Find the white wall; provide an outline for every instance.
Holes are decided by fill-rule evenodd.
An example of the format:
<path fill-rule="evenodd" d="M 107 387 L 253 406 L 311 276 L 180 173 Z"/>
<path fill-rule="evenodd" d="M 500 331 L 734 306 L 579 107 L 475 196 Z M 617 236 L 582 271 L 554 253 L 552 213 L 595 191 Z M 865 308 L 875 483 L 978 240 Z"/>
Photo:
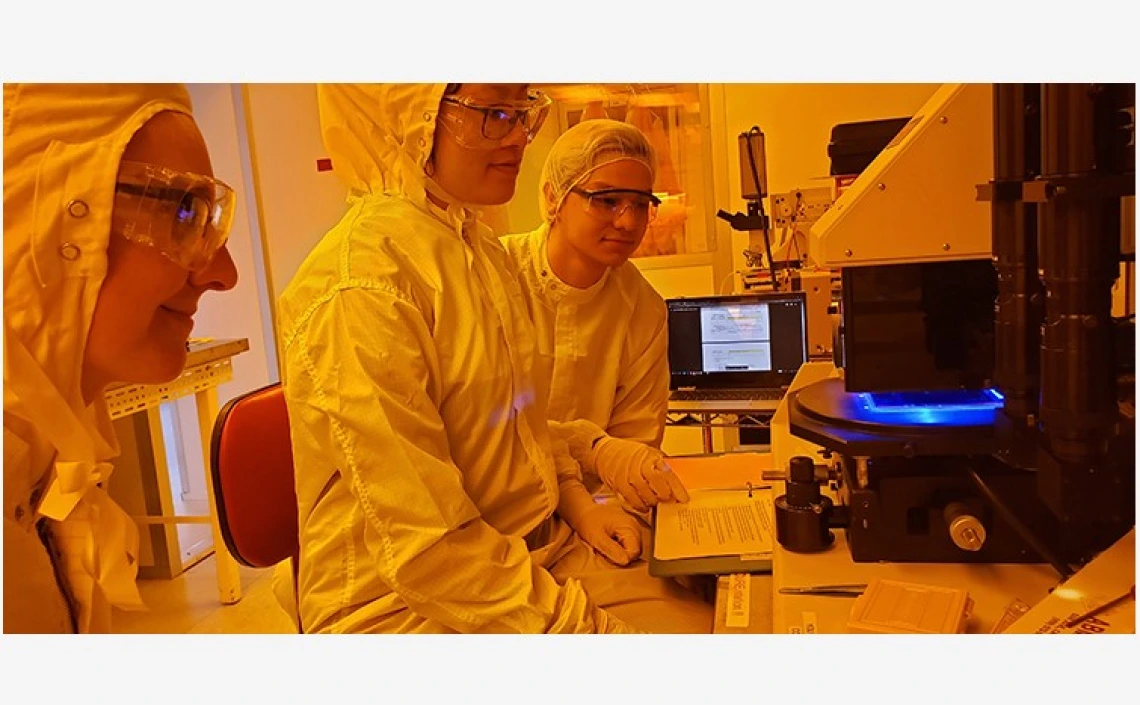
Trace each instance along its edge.
<path fill-rule="evenodd" d="M 347 189 L 332 171 L 317 172 L 317 160 L 328 157 L 321 139 L 315 84 L 247 84 L 244 88 L 244 103 L 249 130 L 254 174 L 258 185 L 258 204 L 267 256 L 268 279 L 274 303 L 287 286 L 304 259 L 319 240 L 344 214 Z"/>

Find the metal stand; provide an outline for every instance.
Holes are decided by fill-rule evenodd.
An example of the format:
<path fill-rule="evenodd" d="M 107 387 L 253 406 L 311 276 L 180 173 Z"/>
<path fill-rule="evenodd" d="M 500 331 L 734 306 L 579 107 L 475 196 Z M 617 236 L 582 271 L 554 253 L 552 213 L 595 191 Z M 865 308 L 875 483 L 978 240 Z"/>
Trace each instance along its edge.
<path fill-rule="evenodd" d="M 231 356 L 249 350 L 247 339 L 215 341 L 190 351 L 184 371 L 177 379 L 165 384 L 152 385 L 134 384 L 109 388 L 105 394 L 112 420 L 140 412 L 155 416 L 151 420 L 152 429 L 161 434 L 161 422 L 157 419 L 158 407 L 163 404 L 194 393 L 196 400 L 199 432 L 204 456 L 208 463 L 210 442 L 214 421 L 218 413 L 217 386 L 231 380 L 233 375 Z M 241 600 L 242 594 L 237 563 L 227 550 L 221 534 L 215 511 L 214 489 L 210 473 L 206 471 L 206 482 L 209 510 L 207 515 L 150 516 L 132 516 L 139 525 L 160 525 L 190 523 L 211 523 L 216 564 L 219 599 L 224 604 L 233 604 Z"/>
<path fill-rule="evenodd" d="M 675 411 L 669 410 L 666 415 L 666 427 L 701 427 L 704 453 L 714 453 L 714 445 L 712 432 L 714 428 L 768 428 L 775 411 L 753 412 L 748 413 L 734 412 L 725 412 Z"/>

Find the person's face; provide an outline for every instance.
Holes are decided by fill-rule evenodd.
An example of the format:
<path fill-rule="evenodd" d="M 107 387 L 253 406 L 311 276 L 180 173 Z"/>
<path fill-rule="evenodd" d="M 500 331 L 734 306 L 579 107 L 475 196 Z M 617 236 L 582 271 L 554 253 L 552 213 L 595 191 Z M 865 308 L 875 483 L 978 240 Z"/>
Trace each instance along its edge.
<path fill-rule="evenodd" d="M 557 231 L 582 259 L 599 267 L 617 267 L 625 263 L 641 243 L 648 225 L 647 218 L 636 213 L 634 208 L 627 208 L 615 219 L 602 217 L 588 209 L 588 198 L 575 191 L 570 191 L 556 216 Z M 603 166 L 594 171 L 577 189 L 589 192 L 617 189 L 650 193 L 653 185 L 651 175 L 647 167 L 638 161 L 624 159 Z"/>
<path fill-rule="evenodd" d="M 441 118 L 436 128 L 431 162 L 432 176 L 441 187 L 462 202 L 480 205 L 499 205 L 508 202 L 513 196 L 524 150 L 527 144 L 527 132 L 521 121 L 499 142 L 474 147 L 469 145 L 482 143 L 478 134 L 483 115 L 474 109 L 445 101 L 440 107 Z M 476 105 L 489 107 L 506 102 L 524 101 L 527 96 L 527 84 L 462 84 L 458 92 L 446 97 L 465 99 Z M 462 118 L 463 128 L 458 127 L 443 118 L 443 113 L 452 113 Z M 473 133 L 469 135 L 456 135 L 458 129 Z"/>
<path fill-rule="evenodd" d="M 237 272 L 227 249 L 223 246 L 202 270 L 192 272 L 175 263 L 155 247 L 130 241 L 113 226 L 108 248 L 108 270 L 98 296 L 86 346 L 84 362 L 84 394 L 98 393 L 102 387 L 113 382 L 160 383 L 177 377 L 186 361 L 186 344 L 201 295 L 209 289 L 227 290 L 236 286 Z M 139 162 L 204 176 L 214 175 L 203 138 L 191 116 L 163 111 L 147 122 L 134 136 L 122 156 L 123 162 Z M 138 208 L 126 195 L 117 192 L 114 209 Z M 151 228 L 167 226 L 151 224 Z"/>

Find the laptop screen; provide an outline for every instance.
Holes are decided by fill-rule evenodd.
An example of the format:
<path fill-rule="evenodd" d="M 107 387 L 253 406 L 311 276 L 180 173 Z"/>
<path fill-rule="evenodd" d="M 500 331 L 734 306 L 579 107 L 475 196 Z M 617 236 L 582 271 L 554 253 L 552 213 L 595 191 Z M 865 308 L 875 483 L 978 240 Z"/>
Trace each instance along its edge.
<path fill-rule="evenodd" d="M 667 300 L 671 388 L 778 388 L 788 385 L 807 358 L 806 323 L 806 295 L 802 292 L 776 292 Z"/>

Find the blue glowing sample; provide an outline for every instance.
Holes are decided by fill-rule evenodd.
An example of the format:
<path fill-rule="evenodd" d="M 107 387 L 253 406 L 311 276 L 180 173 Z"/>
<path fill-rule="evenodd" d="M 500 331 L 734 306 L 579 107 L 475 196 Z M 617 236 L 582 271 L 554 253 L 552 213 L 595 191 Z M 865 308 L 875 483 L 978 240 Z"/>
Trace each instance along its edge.
<path fill-rule="evenodd" d="M 951 390 L 873 393 L 859 393 L 860 420 L 898 425 L 941 426 L 991 425 L 995 411 L 1003 406 L 1004 398 L 996 389 L 977 390 Z"/>
<path fill-rule="evenodd" d="M 867 408 L 882 412 L 897 412 L 919 410 L 973 410 L 981 408 L 1000 408 L 1005 400 L 998 390 L 988 389 L 980 390 L 949 390 L 873 393 L 862 393 Z"/>

